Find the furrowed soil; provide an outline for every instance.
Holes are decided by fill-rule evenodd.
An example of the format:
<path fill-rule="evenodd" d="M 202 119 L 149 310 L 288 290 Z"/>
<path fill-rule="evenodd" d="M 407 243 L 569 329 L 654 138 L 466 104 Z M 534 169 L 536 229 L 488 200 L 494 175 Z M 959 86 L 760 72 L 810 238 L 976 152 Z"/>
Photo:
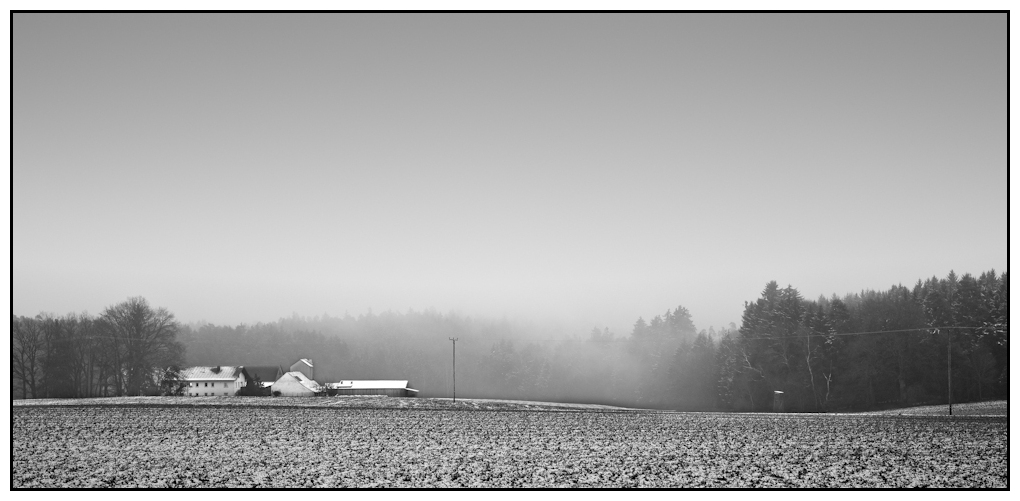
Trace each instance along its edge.
<path fill-rule="evenodd" d="M 952 415 L 957 416 L 970 416 L 974 415 L 987 416 L 1008 416 L 1008 402 L 1003 400 L 998 401 L 976 402 L 957 404 L 952 405 Z M 949 404 L 942 404 L 940 405 L 932 405 L 909 407 L 873 412 L 869 414 L 933 416 L 945 416 L 949 415 Z"/>
<path fill-rule="evenodd" d="M 582 405 L 479 400 L 404 399 L 361 397 L 329 398 L 144 398 L 56 401 L 16 401 L 12 409 L 12 488 L 236 488 L 595 487 L 746 488 L 750 487 L 847 488 L 1008 488 L 1007 422 L 1004 416 L 972 415 L 957 416 L 869 414 L 737 414 L 662 412 Z"/>

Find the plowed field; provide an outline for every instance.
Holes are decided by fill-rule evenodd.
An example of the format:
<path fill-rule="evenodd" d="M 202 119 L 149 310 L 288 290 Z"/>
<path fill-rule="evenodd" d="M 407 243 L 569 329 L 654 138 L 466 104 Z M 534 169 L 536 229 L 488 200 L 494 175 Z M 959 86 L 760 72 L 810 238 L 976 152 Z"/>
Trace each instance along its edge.
<path fill-rule="evenodd" d="M 368 398 L 372 405 L 302 406 L 235 405 L 226 397 L 223 404 L 147 406 L 137 405 L 16 405 L 12 410 L 12 488 L 177 487 L 193 488 L 410 487 L 717 487 L 874 488 L 921 487 L 1008 488 L 1007 422 L 1004 417 L 849 415 L 731 414 L 618 411 L 597 408 L 533 407 L 522 410 L 508 405 L 491 411 L 480 407 L 388 407 Z"/>

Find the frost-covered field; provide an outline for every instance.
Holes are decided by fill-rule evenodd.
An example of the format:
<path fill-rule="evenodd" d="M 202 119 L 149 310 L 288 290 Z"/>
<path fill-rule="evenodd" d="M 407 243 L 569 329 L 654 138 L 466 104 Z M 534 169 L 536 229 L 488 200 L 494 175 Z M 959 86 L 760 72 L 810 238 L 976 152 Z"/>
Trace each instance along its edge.
<path fill-rule="evenodd" d="M 1006 416 L 1008 409 L 1008 401 L 998 400 L 1000 401 L 977 402 L 958 404 L 953 404 L 953 416 L 967 416 L 978 415 L 989 416 L 993 415 L 998 416 Z M 874 414 L 899 415 L 928 415 L 932 416 L 943 415 L 948 415 L 949 407 L 944 404 L 942 405 L 932 405 L 912 407 L 874 412 Z"/>
<path fill-rule="evenodd" d="M 1008 488 L 1007 422 L 1003 417 L 953 416 L 730 414 L 616 411 L 611 408 L 475 401 L 459 402 L 377 398 L 300 399 L 307 405 L 289 405 L 282 399 L 228 399 L 147 399 L 142 403 L 104 398 L 105 405 L 73 405 L 55 400 L 41 407 L 18 402 L 12 410 L 12 486 L 16 488 L 47 487 L 490 487 L 955 487 Z"/>

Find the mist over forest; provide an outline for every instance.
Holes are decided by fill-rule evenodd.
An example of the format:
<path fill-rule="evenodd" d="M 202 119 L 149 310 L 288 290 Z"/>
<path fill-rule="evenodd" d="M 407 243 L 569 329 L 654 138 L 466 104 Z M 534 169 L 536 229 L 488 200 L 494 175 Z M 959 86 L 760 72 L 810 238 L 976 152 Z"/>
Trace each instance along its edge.
<path fill-rule="evenodd" d="M 692 313 L 681 305 L 648 319 L 637 317 L 630 332 L 614 332 L 596 325 L 588 332 L 563 332 L 520 321 L 482 319 L 434 310 L 284 318 L 275 322 L 233 326 L 179 325 L 165 309 L 152 309 L 140 297 L 108 309 L 96 318 L 85 315 L 13 317 L 12 394 L 17 398 L 138 394 L 146 391 L 138 376 L 151 366 L 281 365 L 285 370 L 301 357 L 314 360 L 314 379 L 322 383 L 350 379 L 407 379 L 423 398 L 453 395 L 453 347 L 449 338 L 456 338 L 456 393 L 458 397 L 598 403 L 631 407 L 711 411 L 771 411 L 774 391 L 785 392 L 785 410 L 808 412 L 869 409 L 883 406 L 946 402 L 950 348 L 954 403 L 1008 396 L 1008 274 L 992 271 L 919 280 L 913 285 L 805 300 L 793 286 L 780 287 L 776 281 L 766 283 L 759 298 L 745 302 L 741 325 L 719 330 L 698 330 Z M 148 317 L 173 328 L 175 340 L 165 328 L 150 354 L 142 354 L 131 338 Z"/>

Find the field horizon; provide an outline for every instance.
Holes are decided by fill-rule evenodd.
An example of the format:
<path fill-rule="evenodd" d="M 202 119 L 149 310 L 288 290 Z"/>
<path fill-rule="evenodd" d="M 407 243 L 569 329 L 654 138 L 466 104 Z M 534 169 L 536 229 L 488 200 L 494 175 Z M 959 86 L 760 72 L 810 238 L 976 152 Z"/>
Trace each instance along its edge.
<path fill-rule="evenodd" d="M 46 399 L 24 399 L 12 400 L 14 407 L 51 406 L 91 406 L 95 405 L 118 406 L 245 406 L 332 408 L 382 408 L 411 409 L 534 411 L 549 410 L 577 410 L 631 412 L 675 412 L 700 414 L 709 413 L 730 414 L 857 415 L 949 416 L 947 404 L 918 405 L 859 412 L 794 413 L 707 411 L 685 411 L 626 407 L 601 404 L 484 398 L 463 398 L 433 397 L 342 396 L 326 397 L 256 397 L 218 396 L 196 397 L 136 396 L 132 397 L 109 397 Z M 953 404 L 953 416 L 1008 416 L 1008 400 L 989 400 L 985 401 Z"/>

